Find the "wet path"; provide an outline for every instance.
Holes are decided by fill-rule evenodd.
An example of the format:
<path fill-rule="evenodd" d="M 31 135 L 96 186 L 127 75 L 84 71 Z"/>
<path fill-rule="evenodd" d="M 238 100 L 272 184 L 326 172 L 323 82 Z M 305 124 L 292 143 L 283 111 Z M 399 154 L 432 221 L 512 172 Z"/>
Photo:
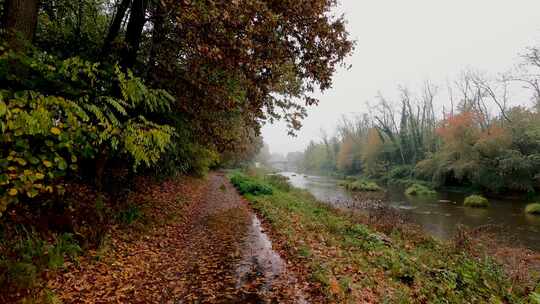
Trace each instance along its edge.
<path fill-rule="evenodd" d="M 214 173 L 209 176 L 207 181 L 187 181 L 180 179 L 156 184 L 141 191 L 153 197 L 150 207 L 154 217 L 163 218 L 170 214 L 177 214 L 171 222 L 148 227 L 143 234 L 130 233 L 129 227 L 125 231 L 112 234 L 110 248 L 105 256 L 99 257 L 83 256 L 77 265 L 71 265 L 60 274 L 47 282 L 47 286 L 65 303 L 303 303 L 307 303 L 299 286 L 303 286 L 287 268 L 287 264 L 272 248 L 272 243 L 261 227 L 260 221 L 249 208 L 248 204 L 236 191 L 223 174 Z"/>
<path fill-rule="evenodd" d="M 200 301 L 204 302 L 209 301 L 219 303 L 306 303 L 293 276 L 287 272 L 285 261 L 274 251 L 267 235 L 263 233 L 260 221 L 248 208 L 247 204 L 237 193 L 223 175 L 215 174 L 210 177 L 209 185 L 203 202 L 202 213 L 195 220 L 191 235 L 192 241 L 185 252 L 187 255 L 184 260 L 189 270 L 189 281 L 188 294 L 183 297 L 187 303 Z"/>

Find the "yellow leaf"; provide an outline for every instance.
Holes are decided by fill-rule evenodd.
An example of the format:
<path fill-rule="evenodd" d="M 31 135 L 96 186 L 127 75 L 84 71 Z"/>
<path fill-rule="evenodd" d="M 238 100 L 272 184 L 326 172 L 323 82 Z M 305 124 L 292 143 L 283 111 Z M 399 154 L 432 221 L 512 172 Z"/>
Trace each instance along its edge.
<path fill-rule="evenodd" d="M 36 179 L 37 179 L 39 180 L 44 178 L 46 176 L 42 173 L 39 173 L 39 172 L 35 174 Z"/>
<path fill-rule="evenodd" d="M 61 131 L 60 129 L 56 127 L 52 127 L 50 130 L 52 134 L 57 135 L 58 135 L 62 132 Z"/>
<path fill-rule="evenodd" d="M 53 166 L 52 162 L 51 162 L 47 160 L 43 160 L 43 164 L 47 167 L 49 168 Z"/>
<path fill-rule="evenodd" d="M 18 190 L 14 188 L 11 188 L 8 193 L 9 193 L 10 196 L 16 196 L 18 194 Z"/>
<path fill-rule="evenodd" d="M 341 291 L 341 289 L 338 282 L 335 277 L 332 277 L 330 280 L 329 288 L 331 293 L 335 295 L 339 294 Z"/>

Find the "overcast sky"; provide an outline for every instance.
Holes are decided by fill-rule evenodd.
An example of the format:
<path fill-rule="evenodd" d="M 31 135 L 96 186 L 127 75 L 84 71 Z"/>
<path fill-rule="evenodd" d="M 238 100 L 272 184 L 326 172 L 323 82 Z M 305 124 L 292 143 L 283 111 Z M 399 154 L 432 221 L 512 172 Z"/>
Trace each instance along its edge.
<path fill-rule="evenodd" d="M 263 127 L 263 135 L 272 152 L 284 153 L 304 150 L 310 140 L 319 140 L 321 127 L 331 135 L 342 115 L 352 115 L 366 111 L 366 101 L 373 100 L 379 91 L 388 96 L 395 95 L 398 85 L 405 85 L 415 89 L 428 79 L 443 86 L 468 67 L 491 73 L 508 71 L 519 60 L 518 56 L 528 46 L 540 44 L 540 0 L 348 0 L 342 0 L 338 11 L 345 13 L 351 37 L 357 41 L 356 50 L 348 60 L 353 67 L 349 70 L 339 70 L 335 76 L 333 88 L 318 96 L 321 101 L 319 106 L 308 108 L 308 118 L 304 120 L 302 129 L 296 138 L 288 137 L 283 122 Z"/>

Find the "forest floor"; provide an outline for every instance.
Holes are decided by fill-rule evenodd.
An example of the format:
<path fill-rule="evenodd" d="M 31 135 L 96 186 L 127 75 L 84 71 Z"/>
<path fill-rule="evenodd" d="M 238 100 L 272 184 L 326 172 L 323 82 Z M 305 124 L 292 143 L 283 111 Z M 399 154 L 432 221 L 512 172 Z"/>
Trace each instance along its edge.
<path fill-rule="evenodd" d="M 297 303 L 312 302 L 315 292 L 311 291 L 302 271 L 287 263 L 275 252 L 258 219 L 250 209 L 247 202 L 239 195 L 222 173 L 212 173 L 204 180 L 181 178 L 150 186 L 145 199 L 150 202 L 144 212 L 146 216 L 162 220 L 152 221 L 143 228 L 124 227 L 113 231 L 105 247 L 78 259 L 77 263 L 68 264 L 65 270 L 48 281 L 46 285 L 62 303 Z"/>

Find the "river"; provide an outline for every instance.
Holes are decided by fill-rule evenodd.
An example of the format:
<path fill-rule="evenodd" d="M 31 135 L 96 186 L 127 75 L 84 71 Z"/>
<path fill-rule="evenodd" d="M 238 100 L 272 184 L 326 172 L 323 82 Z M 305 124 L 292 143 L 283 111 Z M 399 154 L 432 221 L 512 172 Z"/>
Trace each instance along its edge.
<path fill-rule="evenodd" d="M 540 216 L 528 215 L 523 212 L 527 202 L 516 200 L 490 199 L 490 207 L 485 209 L 470 208 L 463 206 L 464 193 L 442 192 L 436 197 L 425 198 L 411 197 L 405 195 L 403 189 L 397 188 L 391 188 L 386 191 L 384 202 L 404 214 L 414 222 L 419 225 L 428 233 L 437 238 L 444 240 L 451 238 L 460 224 L 473 228 L 488 225 L 493 225 L 497 234 L 514 245 L 521 245 L 540 252 Z M 354 200 L 353 195 L 342 187 L 338 186 L 338 180 L 330 177 L 306 175 L 289 172 L 281 172 L 280 174 L 289 178 L 292 185 L 309 191 L 319 200 L 340 207 L 345 202 Z"/>

